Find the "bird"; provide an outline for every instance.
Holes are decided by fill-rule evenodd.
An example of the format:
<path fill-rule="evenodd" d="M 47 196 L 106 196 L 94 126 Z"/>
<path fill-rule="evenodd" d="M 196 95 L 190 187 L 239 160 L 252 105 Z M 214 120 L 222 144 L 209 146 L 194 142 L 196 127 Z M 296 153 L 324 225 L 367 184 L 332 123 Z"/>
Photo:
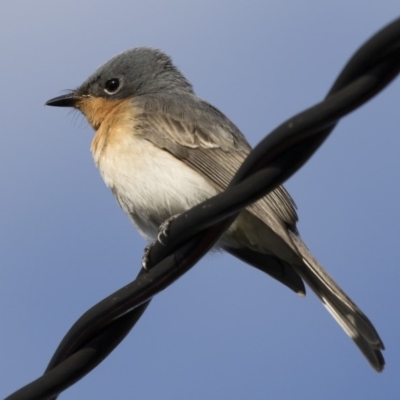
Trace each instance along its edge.
<path fill-rule="evenodd" d="M 95 132 L 91 147 L 92 156 L 106 185 L 110 188 L 120 206 L 146 240 L 156 240 L 161 226 L 175 216 L 216 195 L 226 188 L 240 166 L 252 149 L 245 137 L 234 123 L 215 107 L 196 95 L 192 85 L 175 65 L 170 57 L 161 50 L 147 47 L 137 47 L 120 53 L 103 64 L 77 88 L 46 102 L 48 106 L 71 107 L 81 112 Z M 313 256 L 301 238 L 296 226 L 298 219 L 296 204 L 283 186 L 279 186 L 264 197 L 241 212 L 218 242 L 218 247 L 254 267 L 268 274 L 298 294 L 306 295 L 304 281 L 311 289 L 349 337 L 353 340 L 374 369 L 379 372 L 383 370 L 385 362 L 382 353 L 384 345 L 372 323 L 330 276 Z"/>

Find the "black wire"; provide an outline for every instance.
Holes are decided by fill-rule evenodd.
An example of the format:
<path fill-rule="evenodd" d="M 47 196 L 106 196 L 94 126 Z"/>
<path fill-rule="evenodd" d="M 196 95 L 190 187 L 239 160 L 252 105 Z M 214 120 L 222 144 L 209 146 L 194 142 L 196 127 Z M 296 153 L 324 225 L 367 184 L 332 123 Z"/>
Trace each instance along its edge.
<path fill-rule="evenodd" d="M 169 233 L 164 246 L 156 242 L 149 255 L 148 271 L 141 270 L 136 280 L 109 296 L 86 312 L 73 326 L 61 342 L 43 376 L 10 395 L 7 399 L 14 400 L 55 399 L 57 395 L 95 368 L 125 337 L 143 314 L 153 296 L 164 289 L 186 272 L 211 248 L 242 209 L 266 194 L 284 181 L 299 169 L 312 155 L 333 129 L 339 119 L 364 103 L 385 87 L 400 72 L 400 18 L 376 34 L 358 50 L 345 67 L 333 85 L 324 101 L 286 121 L 265 138 L 252 152 L 240 168 L 226 191 L 184 213 L 170 224 Z"/>

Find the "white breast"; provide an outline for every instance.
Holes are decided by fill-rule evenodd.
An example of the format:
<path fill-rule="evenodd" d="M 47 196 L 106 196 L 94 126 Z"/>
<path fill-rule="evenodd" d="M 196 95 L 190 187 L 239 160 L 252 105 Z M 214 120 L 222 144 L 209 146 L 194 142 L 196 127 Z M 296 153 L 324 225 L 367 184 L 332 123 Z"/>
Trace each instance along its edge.
<path fill-rule="evenodd" d="M 111 188 L 123 210 L 127 213 L 142 235 L 149 239 L 156 239 L 159 225 L 173 215 L 179 214 L 210 197 L 217 194 L 217 190 L 204 178 L 199 174 L 167 152 L 158 148 L 150 142 L 131 133 L 113 132 L 106 146 L 102 149 L 101 154 L 94 154 L 96 163 L 107 186 Z"/>

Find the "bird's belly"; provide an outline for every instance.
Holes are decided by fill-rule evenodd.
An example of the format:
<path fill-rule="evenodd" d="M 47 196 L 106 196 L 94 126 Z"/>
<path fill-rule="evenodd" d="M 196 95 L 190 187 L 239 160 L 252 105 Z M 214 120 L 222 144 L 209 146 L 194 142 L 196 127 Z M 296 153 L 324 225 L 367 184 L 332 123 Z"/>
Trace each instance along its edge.
<path fill-rule="evenodd" d="M 183 212 L 218 193 L 217 189 L 210 184 L 205 178 L 166 151 L 160 149 L 144 139 L 130 135 L 123 140 L 108 146 L 98 160 L 98 165 L 102 176 L 107 186 L 111 188 L 121 207 L 128 215 L 142 235 L 151 240 L 156 238 L 159 226 L 167 219 L 172 216 Z"/>
<path fill-rule="evenodd" d="M 178 215 L 220 192 L 207 179 L 166 151 L 157 147 L 147 140 L 133 134 L 125 134 L 121 128 L 110 133 L 106 145 L 93 153 L 95 161 L 106 184 L 112 191 L 121 207 L 129 217 L 140 233 L 148 240 L 156 240 L 159 226 L 171 216 Z M 247 247 L 259 250 L 263 252 L 269 252 L 265 245 L 265 240 L 269 241 L 270 232 L 259 219 L 244 211 L 230 227 L 216 246 Z"/>

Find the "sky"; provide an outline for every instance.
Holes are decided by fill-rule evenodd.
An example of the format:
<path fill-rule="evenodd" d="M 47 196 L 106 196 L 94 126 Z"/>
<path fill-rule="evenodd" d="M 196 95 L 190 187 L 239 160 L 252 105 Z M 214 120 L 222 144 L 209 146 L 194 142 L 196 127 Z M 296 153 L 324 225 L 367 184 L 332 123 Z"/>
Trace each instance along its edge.
<path fill-rule="evenodd" d="M 83 117 L 66 109 L 45 107 L 45 101 L 79 85 L 94 69 L 116 54 L 131 47 L 148 46 L 164 49 L 193 84 L 196 92 L 231 118 L 254 145 L 284 120 L 321 100 L 350 56 L 368 38 L 399 15 L 398 0 L 304 1 L 259 0 L 129 1 L 43 1 L 3 0 L 0 4 L 1 91 L 0 102 L 0 247 L 2 256 L 0 271 L 0 399 L 41 375 L 58 344 L 70 327 L 88 308 L 132 280 L 138 272 L 145 243 L 122 212 L 95 167 L 89 150 L 93 133 Z M 374 323 L 385 344 L 386 369 L 380 374 L 376 373 L 311 292 L 302 299 L 282 285 L 228 255 L 218 254 L 207 256 L 177 282 L 157 296 L 131 333 L 101 365 L 61 395 L 61 400 L 76 399 L 232 399 L 397 399 L 400 395 L 400 333 L 398 243 L 400 235 L 400 156 L 400 78 L 372 100 L 342 120 L 330 137 L 306 165 L 285 184 L 298 205 L 300 234 L 316 257 Z"/>

